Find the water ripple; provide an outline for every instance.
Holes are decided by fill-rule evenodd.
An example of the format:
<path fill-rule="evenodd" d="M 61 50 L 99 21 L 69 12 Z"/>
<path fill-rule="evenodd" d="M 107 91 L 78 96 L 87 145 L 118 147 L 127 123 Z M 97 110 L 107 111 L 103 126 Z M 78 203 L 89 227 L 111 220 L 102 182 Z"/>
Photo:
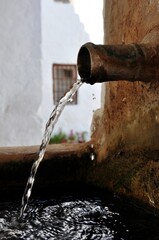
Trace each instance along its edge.
<path fill-rule="evenodd" d="M 78 199 L 73 199 L 70 197 L 65 198 L 61 199 L 54 199 L 45 201 L 39 200 L 35 200 L 31 202 L 29 206 L 28 211 L 24 214 L 23 219 L 19 220 L 18 219 L 20 208 L 17 203 L 13 203 L 1 204 L 0 209 L 0 239 L 37 239 L 44 240 L 48 239 L 61 240 L 82 240 L 87 239 L 102 240 L 106 239 L 108 240 L 115 239 L 115 236 L 122 236 L 116 239 L 127 239 L 124 237 L 128 236 L 128 231 L 124 223 L 121 222 L 120 215 L 118 212 L 113 212 L 109 210 L 108 206 L 104 206 L 100 200 L 101 199 L 86 199 L 82 200 Z"/>

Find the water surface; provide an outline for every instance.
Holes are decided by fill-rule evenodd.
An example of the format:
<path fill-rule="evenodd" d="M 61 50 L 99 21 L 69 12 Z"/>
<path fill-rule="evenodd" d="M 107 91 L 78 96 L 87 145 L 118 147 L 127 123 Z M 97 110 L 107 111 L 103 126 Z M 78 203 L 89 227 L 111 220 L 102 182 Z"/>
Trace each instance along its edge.
<path fill-rule="evenodd" d="M 154 216 L 152 213 L 144 211 L 131 205 L 125 203 L 119 198 L 108 195 L 103 198 L 103 196 L 94 194 L 87 196 L 72 195 L 66 196 L 60 196 L 48 199 L 43 198 L 39 199 L 34 199 L 30 202 L 26 211 L 24 214 L 22 219 L 18 220 L 19 216 L 20 204 L 19 202 L 8 202 L 0 204 L 0 239 L 38 239 L 73 240 L 92 239 L 96 240 L 100 239 L 104 240 L 117 239 L 121 240 L 126 239 L 146 239 L 148 240 L 159 239 L 159 232 L 158 228 L 159 218 Z"/>

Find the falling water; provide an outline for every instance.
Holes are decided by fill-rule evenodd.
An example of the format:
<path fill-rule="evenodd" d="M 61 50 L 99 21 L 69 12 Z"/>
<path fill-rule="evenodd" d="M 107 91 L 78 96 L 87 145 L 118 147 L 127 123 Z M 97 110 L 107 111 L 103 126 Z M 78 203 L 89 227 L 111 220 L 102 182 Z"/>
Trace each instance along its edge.
<path fill-rule="evenodd" d="M 90 157 L 92 161 L 95 160 L 94 147 L 94 145 L 92 143 L 91 146 L 92 151 L 90 155 Z"/>
<path fill-rule="evenodd" d="M 59 117 L 67 103 L 70 101 L 76 92 L 82 84 L 82 82 L 83 81 L 79 80 L 77 82 L 73 84 L 72 88 L 62 97 L 55 107 L 51 114 L 46 126 L 44 134 L 41 145 L 40 146 L 38 158 L 33 164 L 32 166 L 30 175 L 28 179 L 24 193 L 22 199 L 20 214 L 20 218 L 22 217 L 25 210 L 27 206 L 29 198 L 31 194 L 32 189 L 34 182 L 36 173 L 40 163 L 43 159 L 46 150 L 47 144 L 48 144 L 54 127 Z"/>

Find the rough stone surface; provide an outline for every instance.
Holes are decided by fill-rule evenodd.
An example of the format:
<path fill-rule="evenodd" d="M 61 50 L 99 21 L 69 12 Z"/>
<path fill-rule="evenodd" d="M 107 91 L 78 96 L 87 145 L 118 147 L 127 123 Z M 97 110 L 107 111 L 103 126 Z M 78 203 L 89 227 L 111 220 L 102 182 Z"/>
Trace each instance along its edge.
<path fill-rule="evenodd" d="M 91 142 L 86 143 L 76 144 L 58 144 L 48 145 L 46 153 L 43 160 L 40 165 L 37 172 L 34 187 L 36 192 L 37 190 L 39 194 L 44 194 L 46 190 L 50 189 L 50 191 L 64 189 L 66 185 L 70 188 L 74 186 L 76 187 L 80 184 L 86 184 L 86 179 L 88 174 L 88 170 L 92 163 L 90 156 L 90 153 L 92 153 Z M 0 148 L 0 178 L 1 202 L 3 198 L 7 199 L 9 197 L 13 198 L 12 194 L 17 195 L 17 197 L 23 193 L 26 183 L 30 173 L 31 167 L 33 163 L 38 157 L 39 146 L 33 146 L 31 147 L 8 147 Z M 42 189 L 42 192 L 40 193 L 38 189 Z"/>
<path fill-rule="evenodd" d="M 130 82 L 122 81 L 106 83 L 105 86 L 105 94 L 104 113 L 101 120 L 102 124 L 98 128 L 98 134 L 100 134 L 100 140 L 99 144 L 102 148 L 102 154 L 101 158 L 103 158 L 107 151 L 112 151 L 117 148 L 121 148 L 127 150 L 140 150 L 145 148 L 154 150 L 159 149 L 159 141 L 157 141 L 159 134 L 159 103 L 158 99 L 159 93 L 159 85 L 158 81 L 154 81 L 151 78 L 152 82 L 148 83 L 136 82 Z M 114 1 L 106 1 L 105 6 L 105 44 L 122 44 L 141 43 L 144 38 L 147 34 L 158 30 L 159 14 L 157 10 L 158 6 L 158 1 L 126 1 L 122 0 L 121 2 L 113 0 Z M 103 152 L 103 144 L 106 146 Z M 149 36 L 148 40 L 152 41 Z"/>
<path fill-rule="evenodd" d="M 149 83 L 120 81 L 107 83 L 103 84 L 104 90 L 104 97 L 105 101 L 103 104 L 102 115 L 94 118 L 95 131 L 93 135 L 98 151 L 97 164 L 90 173 L 90 181 L 94 181 L 98 186 L 108 187 L 115 192 L 119 192 L 137 199 L 141 200 L 159 208 L 158 200 L 159 192 L 158 178 L 159 160 L 159 81 L 155 81 L 151 78 Z M 156 0 L 152 1 L 146 0 L 142 1 L 138 0 L 125 0 L 119 1 L 115 0 L 109 1 L 105 1 L 104 15 L 105 31 L 105 44 L 125 44 L 158 41 L 159 21 L 159 2 Z"/>

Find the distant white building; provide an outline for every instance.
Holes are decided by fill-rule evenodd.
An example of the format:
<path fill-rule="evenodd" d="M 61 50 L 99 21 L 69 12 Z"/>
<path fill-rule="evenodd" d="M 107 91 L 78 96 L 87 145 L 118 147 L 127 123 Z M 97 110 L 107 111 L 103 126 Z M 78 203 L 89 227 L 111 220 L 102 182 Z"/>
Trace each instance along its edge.
<path fill-rule="evenodd" d="M 102 19 L 102 0 L 75 0 L 70 2 L 66 0 L 61 1 L 55 0 L 0 0 L 0 80 L 1 85 L 0 96 L 0 146 L 33 145 L 40 144 L 46 123 L 56 103 L 63 92 L 65 92 L 76 79 L 76 69 L 77 55 L 80 47 L 86 42 L 90 41 L 101 44 L 103 40 L 101 31 Z M 55 128 L 56 133 L 60 128 L 67 133 L 71 130 L 79 132 L 84 131 L 90 132 L 90 127 L 92 116 L 92 111 L 100 107 L 100 83 L 93 86 L 83 84 L 79 90 L 73 103 L 66 106 Z M 98 21 L 100 17 L 100 25 L 99 29 L 92 20 L 89 19 L 89 11 L 87 14 L 79 9 L 88 2 L 92 4 L 96 4 L 96 8 L 94 14 L 100 13 Z M 89 23 L 92 28 L 89 33 Z M 95 33 L 93 40 L 93 29 Z M 99 40 L 95 38 L 98 36 Z"/>

